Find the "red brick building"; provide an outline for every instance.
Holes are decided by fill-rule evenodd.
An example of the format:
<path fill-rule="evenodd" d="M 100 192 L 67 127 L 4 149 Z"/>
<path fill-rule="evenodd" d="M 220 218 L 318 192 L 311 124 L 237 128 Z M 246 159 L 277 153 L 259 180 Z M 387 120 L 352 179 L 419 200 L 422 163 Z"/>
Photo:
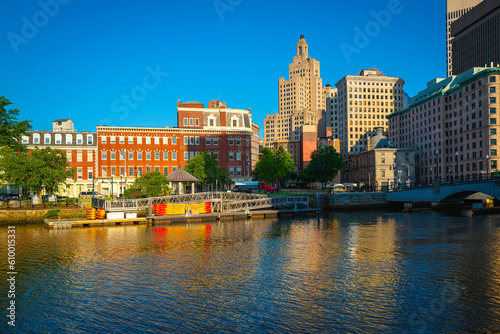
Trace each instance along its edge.
<path fill-rule="evenodd" d="M 227 169 L 232 180 L 250 180 L 252 167 L 256 162 L 256 155 L 252 153 L 252 139 L 258 126 L 252 122 L 250 109 L 246 110 L 227 108 L 227 105 L 219 101 L 209 101 L 206 109 L 202 103 L 196 102 L 178 102 L 177 104 L 177 127 L 127 127 L 97 126 L 98 177 L 101 178 L 98 190 L 106 194 L 110 194 L 112 185 L 114 194 L 120 194 L 127 183 L 131 183 L 137 177 L 149 171 L 158 171 L 166 175 L 186 165 L 189 159 L 202 152 L 206 152 L 219 161 L 219 166 Z"/>
<path fill-rule="evenodd" d="M 87 191 L 92 191 L 92 187 L 93 179 L 96 175 L 97 161 L 96 150 L 97 152 L 96 134 L 89 132 L 76 132 L 72 119 L 58 119 L 53 122 L 53 131 L 28 131 L 26 136 L 22 136 L 21 143 L 30 149 L 50 147 L 54 149 L 59 149 L 66 153 L 69 166 L 75 168 L 76 171 L 75 180 L 68 180 L 67 183 L 69 187 L 61 189 L 60 194 L 74 197 L 78 196 L 80 192 Z"/>

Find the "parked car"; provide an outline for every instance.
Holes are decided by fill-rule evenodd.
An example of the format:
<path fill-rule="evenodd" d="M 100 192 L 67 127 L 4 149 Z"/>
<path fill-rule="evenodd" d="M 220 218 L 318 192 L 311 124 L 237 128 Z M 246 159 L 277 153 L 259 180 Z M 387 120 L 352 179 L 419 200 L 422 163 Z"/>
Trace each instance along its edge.
<path fill-rule="evenodd" d="M 4 195 L 0 195 L 0 201 L 4 201 L 17 200 L 19 199 L 19 195 L 17 194 L 2 194 Z"/>
<path fill-rule="evenodd" d="M 104 198 L 104 195 L 101 194 L 97 192 L 88 191 L 90 192 L 82 192 L 79 194 L 79 198 L 82 199 L 96 197 L 100 198 Z"/>

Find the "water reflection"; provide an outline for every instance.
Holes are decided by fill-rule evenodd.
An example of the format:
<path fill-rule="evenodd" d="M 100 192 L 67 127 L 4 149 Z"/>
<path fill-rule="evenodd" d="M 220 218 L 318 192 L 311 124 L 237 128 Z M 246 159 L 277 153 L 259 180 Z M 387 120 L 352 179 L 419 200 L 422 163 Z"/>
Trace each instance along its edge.
<path fill-rule="evenodd" d="M 47 230 L 42 226 L 21 226 L 17 227 L 18 305 L 18 329 L 22 332 L 44 333 L 65 332 L 80 333 L 121 332 L 133 333 L 152 332 L 336 332 L 371 333 L 500 332 L 500 221 L 497 216 L 476 217 L 425 212 L 411 214 L 384 212 L 360 212 L 356 213 L 333 213 L 317 218 L 225 222 L 206 224 L 81 228 L 65 230 Z M 0 244 L 6 249 L 7 229 L 0 229 Z M 1 270 L 6 273 L 6 254 L 0 254 Z M 3 293 L 0 301 L 6 306 L 7 298 Z M 5 321 L 0 326 L 3 332 L 8 329 Z"/>

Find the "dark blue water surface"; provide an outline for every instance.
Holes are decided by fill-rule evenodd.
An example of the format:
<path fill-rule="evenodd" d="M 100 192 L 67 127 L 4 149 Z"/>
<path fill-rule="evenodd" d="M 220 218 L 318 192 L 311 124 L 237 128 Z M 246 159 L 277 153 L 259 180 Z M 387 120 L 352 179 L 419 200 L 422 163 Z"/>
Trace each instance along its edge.
<path fill-rule="evenodd" d="M 206 224 L 88 228 L 49 230 L 40 225 L 16 226 L 16 328 L 7 325 L 8 288 L 5 282 L 7 275 L 7 227 L 0 228 L 0 256 L 3 281 L 0 301 L 3 311 L 0 331 L 26 333 L 378 333 L 500 333 L 500 216 L 471 217 L 467 212 L 451 214 L 424 212 L 381 212 L 331 213 L 318 218 L 310 218 L 225 222 Z"/>

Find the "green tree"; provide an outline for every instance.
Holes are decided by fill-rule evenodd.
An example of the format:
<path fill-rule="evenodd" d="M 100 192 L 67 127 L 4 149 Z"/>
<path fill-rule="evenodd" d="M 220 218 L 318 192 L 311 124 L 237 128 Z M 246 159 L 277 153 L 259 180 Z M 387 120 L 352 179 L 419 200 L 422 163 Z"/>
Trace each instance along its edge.
<path fill-rule="evenodd" d="M 41 190 L 44 189 L 48 192 L 53 193 L 59 191 L 62 186 L 67 186 L 67 180 L 75 178 L 75 168 L 70 168 L 66 158 L 66 154 L 62 151 L 57 149 L 53 149 L 49 147 L 41 149 L 34 149 L 27 152 L 20 152 L 12 148 L 4 147 L 1 152 L 0 165 L 0 169 L 4 172 L 1 176 L 3 181 L 15 184 L 18 187 L 27 189 L 30 193 L 39 193 L 41 196 Z"/>
<path fill-rule="evenodd" d="M 218 161 L 214 158 L 205 152 L 201 152 L 201 153 L 190 159 L 184 169 L 186 171 L 201 181 L 204 185 L 216 183 L 216 180 L 220 185 L 229 181 L 228 173 L 226 169 L 219 167 Z"/>
<path fill-rule="evenodd" d="M 316 150 L 311 153 L 311 160 L 308 166 L 304 171 L 303 176 L 310 181 L 317 181 L 323 183 L 325 183 L 331 180 L 337 175 L 338 171 L 344 168 L 345 166 L 342 155 L 335 150 L 332 146 L 321 146 Z"/>
<path fill-rule="evenodd" d="M 277 181 L 279 183 L 285 180 L 293 173 L 296 168 L 290 154 L 288 153 L 281 147 L 277 150 L 273 150 L 264 146 L 261 152 L 259 159 L 256 165 L 254 172 L 257 176 L 258 180 L 266 182 L 267 184 L 271 184 Z"/>
<path fill-rule="evenodd" d="M 129 198 L 143 198 L 163 196 L 170 194 L 171 190 L 172 190 L 169 186 L 169 181 L 166 175 L 160 174 L 162 173 L 156 171 L 152 171 L 142 175 L 135 180 L 133 184 L 129 186 L 124 192 L 124 197 Z"/>
<path fill-rule="evenodd" d="M 14 149 L 17 151 L 25 150 L 25 146 L 21 145 L 18 140 L 24 135 L 26 135 L 26 131 L 31 129 L 30 121 L 27 120 L 23 121 L 17 121 L 17 117 L 20 112 L 18 109 L 12 109 L 6 110 L 6 106 L 14 104 L 3 96 L 0 96 L 0 147 L 6 147 Z"/>

